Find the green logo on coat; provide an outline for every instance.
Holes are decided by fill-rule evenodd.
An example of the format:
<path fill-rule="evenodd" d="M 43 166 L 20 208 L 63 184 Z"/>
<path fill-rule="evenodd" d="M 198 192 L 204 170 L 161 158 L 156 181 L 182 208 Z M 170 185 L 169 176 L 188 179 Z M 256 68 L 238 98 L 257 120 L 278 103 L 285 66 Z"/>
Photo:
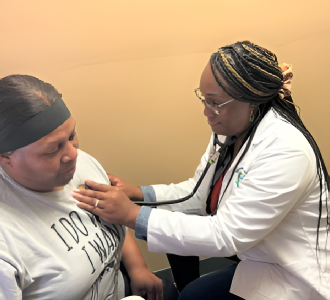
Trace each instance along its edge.
<path fill-rule="evenodd" d="M 238 173 L 237 178 L 237 180 L 235 182 L 237 187 L 239 187 L 239 184 L 241 180 L 243 180 L 247 173 L 243 168 L 238 168 L 240 169 L 235 170 L 235 173 Z"/>

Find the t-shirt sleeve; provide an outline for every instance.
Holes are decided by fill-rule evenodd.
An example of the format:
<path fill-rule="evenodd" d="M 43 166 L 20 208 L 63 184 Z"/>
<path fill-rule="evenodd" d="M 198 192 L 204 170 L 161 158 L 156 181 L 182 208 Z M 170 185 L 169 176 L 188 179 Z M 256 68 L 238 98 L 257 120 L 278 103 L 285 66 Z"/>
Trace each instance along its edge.
<path fill-rule="evenodd" d="M 19 286 L 18 287 L 18 282 L 17 271 L 12 265 L 1 259 L 0 260 L 0 299 L 7 300 L 21 300 L 22 298 L 22 292 Z"/>
<path fill-rule="evenodd" d="M 74 180 L 76 185 L 84 183 L 84 181 L 88 179 L 91 180 L 104 184 L 109 184 L 109 180 L 107 176 L 107 174 L 99 162 L 94 158 L 88 154 L 81 150 L 79 150 L 78 155 L 76 167 L 76 170 L 73 181 Z"/>

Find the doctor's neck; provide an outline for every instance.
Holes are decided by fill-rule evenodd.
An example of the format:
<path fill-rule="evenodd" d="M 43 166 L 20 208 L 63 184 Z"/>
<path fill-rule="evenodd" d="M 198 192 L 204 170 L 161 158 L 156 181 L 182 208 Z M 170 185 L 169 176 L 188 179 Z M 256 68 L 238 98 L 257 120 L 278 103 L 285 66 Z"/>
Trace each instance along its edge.
<path fill-rule="evenodd" d="M 234 146 L 233 159 L 234 159 L 240 150 L 242 146 L 247 139 L 249 137 L 253 127 L 255 123 L 251 123 L 251 125 L 246 129 L 242 132 L 236 135 L 237 139 L 235 142 Z"/>

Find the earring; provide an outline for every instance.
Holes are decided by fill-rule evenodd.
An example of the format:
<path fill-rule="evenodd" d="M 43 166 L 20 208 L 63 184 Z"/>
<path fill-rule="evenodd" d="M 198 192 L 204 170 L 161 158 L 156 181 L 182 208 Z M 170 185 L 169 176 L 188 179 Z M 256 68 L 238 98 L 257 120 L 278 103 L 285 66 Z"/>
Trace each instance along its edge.
<path fill-rule="evenodd" d="M 254 111 L 256 107 L 255 105 L 252 105 L 252 109 L 251 114 L 249 119 L 251 123 L 254 121 L 255 116 L 254 115 Z"/>

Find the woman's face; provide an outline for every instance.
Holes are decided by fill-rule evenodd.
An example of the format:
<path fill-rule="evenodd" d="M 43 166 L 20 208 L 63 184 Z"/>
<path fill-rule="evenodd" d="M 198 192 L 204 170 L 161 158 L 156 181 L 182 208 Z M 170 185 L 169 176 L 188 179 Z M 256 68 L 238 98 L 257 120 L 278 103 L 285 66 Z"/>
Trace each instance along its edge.
<path fill-rule="evenodd" d="M 213 132 L 219 135 L 231 136 L 240 134 L 250 126 L 250 119 L 253 109 L 251 104 L 235 100 L 234 100 L 219 108 L 219 114 L 205 105 L 204 114 L 207 117 L 208 123 L 211 127 Z M 222 104 L 232 99 L 232 97 L 223 90 L 221 86 L 219 86 L 212 72 L 210 64 L 209 62 L 203 71 L 200 82 L 200 90 L 204 97 L 207 103 L 212 103 L 216 105 Z"/>

